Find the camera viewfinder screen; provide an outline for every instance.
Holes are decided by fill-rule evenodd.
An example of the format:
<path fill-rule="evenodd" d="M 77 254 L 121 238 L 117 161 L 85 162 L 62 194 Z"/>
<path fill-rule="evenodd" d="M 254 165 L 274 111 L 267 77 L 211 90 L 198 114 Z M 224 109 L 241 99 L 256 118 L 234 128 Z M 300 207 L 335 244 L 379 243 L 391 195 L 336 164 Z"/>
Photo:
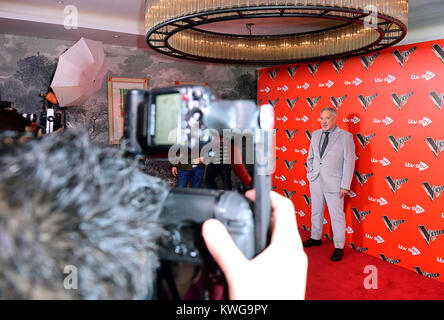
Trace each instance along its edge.
<path fill-rule="evenodd" d="M 182 101 L 180 93 L 172 93 L 168 94 L 157 95 L 155 98 L 156 111 L 155 128 L 156 128 L 155 132 L 154 143 L 157 145 L 173 145 L 177 141 L 169 141 L 168 138 L 169 135 L 172 130 L 180 130 L 179 123 L 179 115 L 180 105 Z"/>

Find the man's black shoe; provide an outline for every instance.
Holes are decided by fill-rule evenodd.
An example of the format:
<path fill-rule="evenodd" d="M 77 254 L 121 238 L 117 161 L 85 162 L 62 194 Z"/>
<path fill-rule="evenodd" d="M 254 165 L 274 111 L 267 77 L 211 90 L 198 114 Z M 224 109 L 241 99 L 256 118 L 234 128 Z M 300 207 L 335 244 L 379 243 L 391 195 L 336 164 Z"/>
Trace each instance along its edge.
<path fill-rule="evenodd" d="M 303 243 L 303 247 L 307 247 L 306 248 L 314 246 L 321 246 L 322 242 L 322 240 L 315 240 L 311 238 L 310 239 L 304 242 Z"/>
<path fill-rule="evenodd" d="M 338 249 L 336 248 L 333 253 L 331 257 L 331 260 L 334 261 L 338 261 L 342 260 L 344 254 L 344 250 L 342 249 Z"/>

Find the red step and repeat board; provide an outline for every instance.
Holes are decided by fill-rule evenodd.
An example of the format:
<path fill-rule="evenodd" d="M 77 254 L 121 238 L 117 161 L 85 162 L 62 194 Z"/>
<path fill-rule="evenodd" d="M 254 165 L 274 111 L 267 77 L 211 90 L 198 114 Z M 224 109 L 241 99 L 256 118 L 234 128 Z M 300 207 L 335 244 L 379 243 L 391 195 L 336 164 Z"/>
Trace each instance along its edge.
<path fill-rule="evenodd" d="M 345 201 L 346 225 L 346 244 L 356 250 L 370 254 L 390 263 L 399 265 L 428 277 L 444 282 L 444 61 L 444 39 L 419 44 L 395 47 L 371 54 L 340 60 L 306 64 L 294 64 L 258 70 L 258 105 L 271 104 L 275 108 L 276 169 L 272 177 L 274 189 L 293 201 L 299 226 L 310 231 L 311 201 L 305 166 L 312 132 L 320 128 L 319 113 L 321 109 L 328 106 L 336 108 L 338 112 L 338 126 L 354 135 L 357 159 L 351 190 Z M 330 219 L 326 209 L 323 234 L 325 238 L 332 239 Z"/>

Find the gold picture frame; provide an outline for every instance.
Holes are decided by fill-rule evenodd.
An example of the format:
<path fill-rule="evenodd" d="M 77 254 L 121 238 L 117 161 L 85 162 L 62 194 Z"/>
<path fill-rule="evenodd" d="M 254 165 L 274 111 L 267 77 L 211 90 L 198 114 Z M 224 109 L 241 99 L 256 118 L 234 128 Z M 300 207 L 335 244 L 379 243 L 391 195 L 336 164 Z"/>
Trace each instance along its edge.
<path fill-rule="evenodd" d="M 123 135 L 123 122 L 124 94 L 130 89 L 148 89 L 148 79 L 144 78 L 113 77 L 109 76 L 107 77 L 108 91 L 108 109 L 109 131 L 109 144 L 120 144 L 120 140 Z"/>

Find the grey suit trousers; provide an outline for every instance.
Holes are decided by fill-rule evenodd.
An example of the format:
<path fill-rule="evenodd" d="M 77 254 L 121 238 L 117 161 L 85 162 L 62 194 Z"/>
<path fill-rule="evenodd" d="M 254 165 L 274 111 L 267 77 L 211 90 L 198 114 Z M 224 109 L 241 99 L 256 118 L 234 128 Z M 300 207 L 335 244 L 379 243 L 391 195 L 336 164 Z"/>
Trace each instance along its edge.
<path fill-rule="evenodd" d="M 311 221 L 311 238 L 315 240 L 320 240 L 322 237 L 322 233 L 324 218 L 324 214 L 325 204 L 327 204 L 328 210 L 330 215 L 333 232 L 333 239 L 335 248 L 342 249 L 345 243 L 345 232 L 346 226 L 344 208 L 344 197 L 340 197 L 340 192 L 324 192 L 321 186 L 319 177 L 310 183 L 311 201 L 312 210 Z"/>

